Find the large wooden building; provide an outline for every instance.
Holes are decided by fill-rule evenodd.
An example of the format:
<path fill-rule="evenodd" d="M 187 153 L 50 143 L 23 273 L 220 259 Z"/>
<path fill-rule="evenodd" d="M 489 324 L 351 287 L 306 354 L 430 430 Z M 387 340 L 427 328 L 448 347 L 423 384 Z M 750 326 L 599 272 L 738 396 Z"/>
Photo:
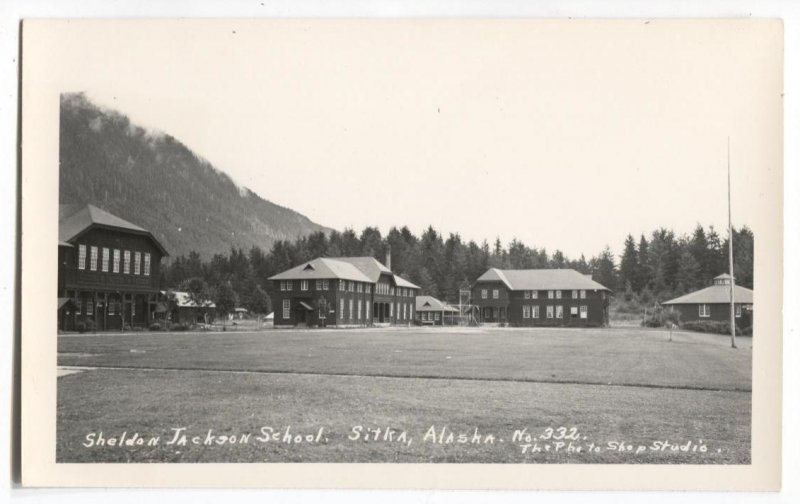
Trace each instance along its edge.
<path fill-rule="evenodd" d="M 477 319 L 483 323 L 507 323 L 512 326 L 608 326 L 609 289 L 595 281 L 590 277 L 572 269 L 548 269 L 504 270 L 492 268 L 477 279 L 471 290 L 472 304 L 477 307 Z"/>
<path fill-rule="evenodd" d="M 58 280 L 59 330 L 121 330 L 128 326 L 148 326 L 154 318 L 159 291 L 160 263 L 162 258 L 168 255 L 165 249 L 149 231 L 91 205 L 61 205 L 59 209 Z"/>
<path fill-rule="evenodd" d="M 314 326 L 327 326 L 350 327 L 398 324 L 411 324 L 415 315 L 415 300 L 419 287 L 395 274 L 385 265 L 371 257 L 342 257 L 338 258 L 318 258 L 268 278 L 271 282 L 270 293 L 274 309 L 274 323 L 275 327 Z M 387 265 L 391 261 L 387 255 Z"/>
<path fill-rule="evenodd" d="M 706 320 L 711 321 L 730 322 L 730 297 L 731 275 L 724 273 L 714 278 L 711 286 L 701 289 L 662 303 L 662 304 L 679 313 L 679 319 L 680 323 Z M 753 290 L 734 284 L 734 306 L 736 325 L 742 328 L 751 327 L 753 314 Z"/>

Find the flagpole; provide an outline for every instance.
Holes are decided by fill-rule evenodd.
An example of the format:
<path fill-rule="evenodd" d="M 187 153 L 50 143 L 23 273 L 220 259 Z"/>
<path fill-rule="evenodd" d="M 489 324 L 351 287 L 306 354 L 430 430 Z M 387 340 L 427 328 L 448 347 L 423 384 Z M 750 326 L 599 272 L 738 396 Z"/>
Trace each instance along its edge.
<path fill-rule="evenodd" d="M 728 242 L 728 251 L 730 283 L 730 320 L 731 342 L 731 347 L 736 349 L 735 324 L 735 314 L 734 291 L 735 284 L 733 262 L 733 237 L 732 230 L 731 207 L 731 187 L 730 164 L 730 137 L 728 137 L 728 159 L 727 163 L 728 189 L 728 231 L 729 237 Z"/>

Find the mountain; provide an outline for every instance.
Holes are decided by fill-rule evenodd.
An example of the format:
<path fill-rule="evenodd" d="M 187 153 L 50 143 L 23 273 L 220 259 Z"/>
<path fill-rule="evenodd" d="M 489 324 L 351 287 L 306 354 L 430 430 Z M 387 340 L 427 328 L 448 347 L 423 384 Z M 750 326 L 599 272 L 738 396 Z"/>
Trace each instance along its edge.
<path fill-rule="evenodd" d="M 158 238 L 173 257 L 195 250 L 206 260 L 216 253 L 228 253 L 231 247 L 247 249 L 256 244 L 267 251 L 276 240 L 290 240 L 318 231 L 330 231 L 299 213 L 267 201 L 248 189 L 237 186 L 230 177 L 193 152 L 173 137 L 136 126 L 123 114 L 100 107 L 92 103 L 80 92 L 61 95 L 60 112 L 60 203 L 93 204 L 149 230 Z"/>

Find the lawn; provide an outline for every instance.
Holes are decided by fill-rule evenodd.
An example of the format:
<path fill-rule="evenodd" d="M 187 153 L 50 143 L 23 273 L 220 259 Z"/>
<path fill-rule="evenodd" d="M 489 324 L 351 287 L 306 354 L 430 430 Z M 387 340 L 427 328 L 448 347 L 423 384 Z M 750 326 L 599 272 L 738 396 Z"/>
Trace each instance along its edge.
<path fill-rule="evenodd" d="M 670 344 L 663 332 L 643 330 L 497 329 L 428 329 L 289 331 L 224 334 L 150 334 L 59 337 L 59 365 L 96 368 L 59 378 L 57 460 L 63 462 L 379 462 L 620 463 L 750 463 L 750 339 L 742 339 L 738 350 L 729 349 L 725 337 L 677 332 Z M 124 435 L 122 446 L 108 446 Z M 292 442 L 284 442 L 287 426 Z M 101 431 L 105 445 L 97 445 Z M 267 441 L 266 432 L 278 433 Z"/>

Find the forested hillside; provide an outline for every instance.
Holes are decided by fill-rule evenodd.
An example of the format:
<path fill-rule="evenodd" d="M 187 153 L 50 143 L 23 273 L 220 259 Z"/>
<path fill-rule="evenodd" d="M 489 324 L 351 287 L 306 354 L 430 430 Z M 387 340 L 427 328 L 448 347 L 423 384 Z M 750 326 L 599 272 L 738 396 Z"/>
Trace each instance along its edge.
<path fill-rule="evenodd" d="M 171 136 L 148 131 L 131 123 L 125 115 L 95 106 L 82 94 L 64 94 L 61 98 L 60 137 L 60 203 L 90 203 L 152 231 L 173 257 L 195 251 L 203 258 L 209 259 L 216 253 L 227 253 L 232 247 L 248 249 L 254 246 L 269 248 L 277 240 L 292 240 L 312 232 L 328 230 L 298 213 L 265 200 L 248 190 L 237 186 L 228 176 L 197 155 Z"/>

